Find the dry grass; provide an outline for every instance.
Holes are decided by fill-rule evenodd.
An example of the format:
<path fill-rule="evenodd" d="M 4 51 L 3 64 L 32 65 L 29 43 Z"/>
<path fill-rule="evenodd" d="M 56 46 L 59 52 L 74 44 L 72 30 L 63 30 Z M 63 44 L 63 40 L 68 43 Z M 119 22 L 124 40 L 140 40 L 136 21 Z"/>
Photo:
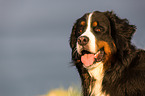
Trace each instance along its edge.
<path fill-rule="evenodd" d="M 71 87 L 73 86 L 69 87 L 68 89 L 60 88 L 55 89 L 51 90 L 45 95 L 39 95 L 42 96 L 82 96 L 81 93 L 81 91 L 76 87 Z"/>

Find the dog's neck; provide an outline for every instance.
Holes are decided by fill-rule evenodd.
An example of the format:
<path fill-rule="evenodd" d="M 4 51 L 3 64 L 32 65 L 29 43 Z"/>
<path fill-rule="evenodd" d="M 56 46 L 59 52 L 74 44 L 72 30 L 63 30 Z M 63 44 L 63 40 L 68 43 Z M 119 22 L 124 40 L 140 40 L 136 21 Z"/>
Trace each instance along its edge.
<path fill-rule="evenodd" d="M 106 95 L 105 92 L 102 92 L 102 83 L 104 75 L 103 63 L 101 62 L 94 64 L 96 65 L 95 68 L 88 70 L 89 73 L 91 77 L 95 79 L 94 83 L 95 82 L 94 84 L 93 82 L 94 85 L 91 84 L 90 86 L 90 90 L 91 94 L 90 96 L 108 96 L 110 95 Z"/>

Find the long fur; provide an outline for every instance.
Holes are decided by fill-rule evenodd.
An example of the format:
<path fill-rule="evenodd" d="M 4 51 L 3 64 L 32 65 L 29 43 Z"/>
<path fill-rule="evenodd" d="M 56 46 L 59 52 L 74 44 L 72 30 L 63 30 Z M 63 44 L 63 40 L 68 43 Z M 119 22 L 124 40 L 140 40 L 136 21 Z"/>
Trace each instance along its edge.
<path fill-rule="evenodd" d="M 102 14 L 103 14 L 109 19 L 111 27 L 111 35 L 113 39 L 116 46 L 116 50 L 117 50 L 113 55 L 113 57 L 111 61 L 111 65 L 106 69 L 104 75 L 102 85 L 103 86 L 102 91 L 105 92 L 111 96 L 145 96 L 145 51 L 140 49 L 134 48 L 136 47 L 131 44 L 132 35 L 135 33 L 136 29 L 136 26 L 132 25 L 130 25 L 127 19 L 121 19 L 112 12 L 106 11 L 108 12 L 102 12 Z M 70 45 L 72 49 L 72 59 L 74 64 L 78 70 L 80 77 L 82 81 L 82 91 L 84 96 L 90 96 L 90 91 L 89 89 L 90 85 L 93 85 L 95 80 L 89 74 L 87 69 L 83 67 L 83 65 L 81 61 L 80 60 L 81 56 L 77 53 L 76 49 L 77 35 L 76 35 L 78 30 L 76 24 L 74 24 L 71 35 L 70 40 Z"/>

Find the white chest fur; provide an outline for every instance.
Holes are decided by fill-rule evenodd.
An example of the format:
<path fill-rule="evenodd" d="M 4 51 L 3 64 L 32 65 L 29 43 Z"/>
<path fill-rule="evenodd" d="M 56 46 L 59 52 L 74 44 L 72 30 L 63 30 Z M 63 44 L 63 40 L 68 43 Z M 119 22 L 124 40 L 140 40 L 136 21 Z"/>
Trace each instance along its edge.
<path fill-rule="evenodd" d="M 101 62 L 94 64 L 96 65 L 94 69 L 92 69 L 88 70 L 89 73 L 91 77 L 92 77 L 96 80 L 93 89 L 91 85 L 90 87 L 90 91 L 92 91 L 91 96 L 93 95 L 98 96 L 108 96 L 110 95 L 106 95 L 105 92 L 102 92 L 102 84 L 104 73 L 103 67 L 103 63 Z"/>

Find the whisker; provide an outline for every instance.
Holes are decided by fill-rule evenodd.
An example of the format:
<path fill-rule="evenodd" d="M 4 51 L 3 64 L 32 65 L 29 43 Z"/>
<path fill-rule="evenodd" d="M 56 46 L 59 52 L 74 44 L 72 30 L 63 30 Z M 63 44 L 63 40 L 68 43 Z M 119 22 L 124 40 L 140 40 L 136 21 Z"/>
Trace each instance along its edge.
<path fill-rule="evenodd" d="M 77 48 L 75 48 L 73 53 L 71 54 L 73 55 L 77 52 Z"/>

